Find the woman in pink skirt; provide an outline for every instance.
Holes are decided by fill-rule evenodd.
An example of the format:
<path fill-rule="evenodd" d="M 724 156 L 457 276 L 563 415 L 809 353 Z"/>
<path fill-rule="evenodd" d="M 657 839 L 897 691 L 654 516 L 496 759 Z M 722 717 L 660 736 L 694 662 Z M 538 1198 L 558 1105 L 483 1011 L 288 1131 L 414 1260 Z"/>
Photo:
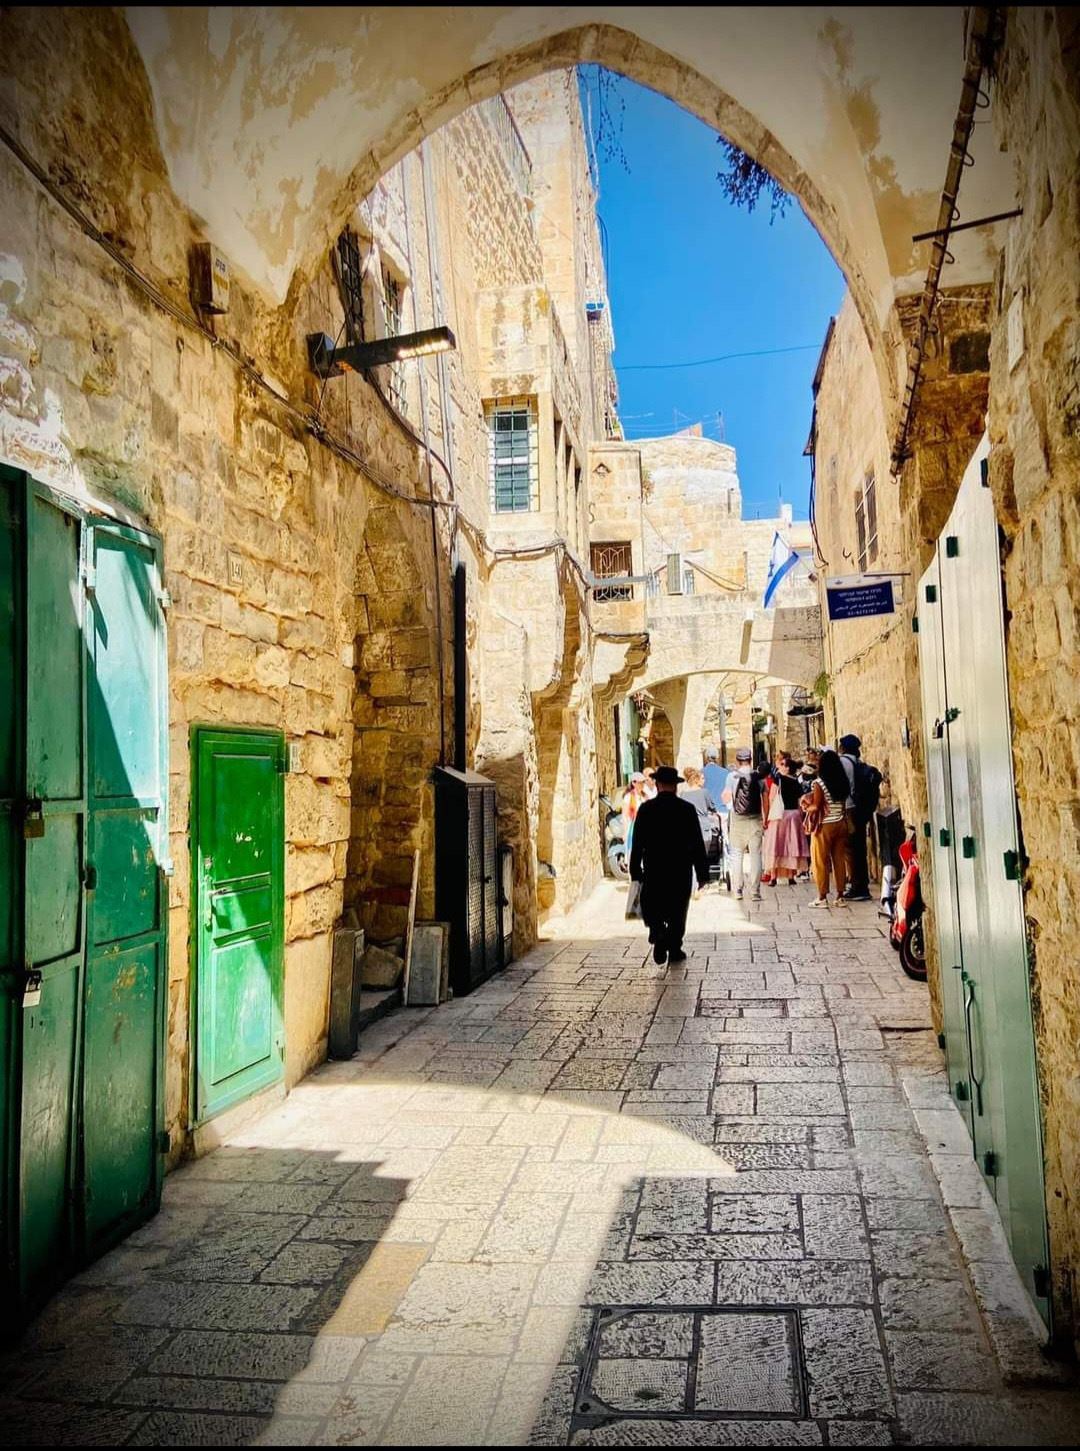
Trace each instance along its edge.
<path fill-rule="evenodd" d="M 802 812 L 799 807 L 801 788 L 797 779 L 798 763 L 792 762 L 790 755 L 785 752 L 778 757 L 769 797 L 768 816 L 763 847 L 763 866 L 772 883 L 786 880 L 790 886 L 798 874 L 806 872 L 809 867 L 809 839 L 806 834 Z"/>

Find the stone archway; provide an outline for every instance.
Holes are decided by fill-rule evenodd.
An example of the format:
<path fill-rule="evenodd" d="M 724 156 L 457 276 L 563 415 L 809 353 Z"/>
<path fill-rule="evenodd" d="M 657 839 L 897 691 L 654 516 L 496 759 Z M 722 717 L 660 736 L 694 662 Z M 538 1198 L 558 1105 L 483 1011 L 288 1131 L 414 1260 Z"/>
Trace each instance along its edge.
<path fill-rule="evenodd" d="M 869 340 L 887 412 L 896 407 L 904 362 L 894 298 L 920 290 L 926 257 L 911 237 L 935 222 L 946 150 L 960 90 L 965 13 L 961 6 L 921 12 L 915 24 L 906 11 L 630 7 L 613 27 L 607 8 L 582 6 L 567 30 L 563 12 L 532 6 L 438 11 L 436 43 L 416 44 L 421 30 L 429 42 L 432 11 L 414 7 L 374 10 L 320 7 L 215 11 L 207 7 L 131 8 L 126 16 L 147 70 L 161 143 L 174 189 L 262 296 L 274 305 L 297 298 L 355 203 L 390 166 L 458 112 L 535 75 L 585 62 L 598 63 L 669 96 L 760 161 L 800 202 L 845 274 Z M 1003 210 L 1015 196 L 1008 167 L 986 138 L 967 192 L 979 215 Z M 952 282 L 988 282 L 994 261 L 979 231 L 956 241 Z M 920 97 L 918 128 L 895 96 Z"/>
<path fill-rule="evenodd" d="M 354 605 L 356 622 L 352 701 L 351 821 L 345 892 L 345 906 L 353 906 L 373 939 L 390 938 L 403 931 L 415 849 L 419 848 L 426 871 L 421 879 L 418 915 L 429 915 L 433 907 L 433 802 L 426 763 L 438 759 L 440 702 L 435 628 L 435 584 L 429 546 L 419 532 L 422 522 L 391 503 L 377 503 L 368 510 L 356 569 Z"/>

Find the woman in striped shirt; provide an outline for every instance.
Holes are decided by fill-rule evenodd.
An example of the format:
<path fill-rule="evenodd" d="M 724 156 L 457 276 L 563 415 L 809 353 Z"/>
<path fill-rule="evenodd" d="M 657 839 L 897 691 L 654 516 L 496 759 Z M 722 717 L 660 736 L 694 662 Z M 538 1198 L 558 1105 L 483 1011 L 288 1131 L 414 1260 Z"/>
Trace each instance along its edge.
<path fill-rule="evenodd" d="M 800 803 L 806 815 L 806 825 L 811 837 L 811 854 L 812 870 L 818 893 L 817 900 L 809 905 L 819 908 L 827 905 L 830 868 L 834 880 L 837 906 L 847 906 L 843 894 L 848 876 L 848 835 L 844 808 L 849 788 L 846 773 L 838 755 L 834 751 L 826 750 L 821 753 L 817 775 L 809 792 Z"/>

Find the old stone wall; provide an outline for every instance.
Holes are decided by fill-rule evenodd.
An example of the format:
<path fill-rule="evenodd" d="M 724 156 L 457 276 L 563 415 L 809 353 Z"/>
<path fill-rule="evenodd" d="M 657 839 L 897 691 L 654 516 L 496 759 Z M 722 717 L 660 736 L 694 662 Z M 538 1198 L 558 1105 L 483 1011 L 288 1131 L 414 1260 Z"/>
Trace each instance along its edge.
<path fill-rule="evenodd" d="M 116 13 L 60 12 L 4 16 L 11 84 L 2 101 L 4 124 L 88 219 L 82 228 L 6 148 L 0 149 L 0 189 L 6 218 L 0 250 L 0 459 L 161 535 L 168 591 L 171 897 L 165 1114 L 175 1158 L 188 1143 L 190 978 L 189 729 L 196 723 L 279 728 L 294 751 L 286 782 L 285 1081 L 290 1086 L 325 1054 L 332 927 L 350 905 L 374 938 L 396 935 L 404 921 L 414 850 L 422 853 L 418 916 L 434 914 L 432 766 L 452 750 L 451 565 L 460 560 L 468 574 L 468 744 L 470 760 L 500 785 L 500 831 L 515 848 L 518 950 L 536 936 L 536 836 L 543 818 L 541 755 L 551 764 L 548 821 L 560 870 L 557 905 L 569 905 L 599 871 L 599 832 L 581 828 L 597 816 L 590 630 L 581 580 L 567 589 L 568 550 L 555 533 L 555 408 L 582 462 L 589 432 L 573 399 L 588 390 L 550 304 L 541 308 L 533 388 L 547 398 L 545 495 L 552 501 L 528 556 L 498 555 L 490 535 L 489 468 L 479 294 L 538 286 L 545 262 L 532 229 L 530 209 L 492 109 L 464 116 L 385 176 L 352 217 L 365 261 L 365 337 L 387 332 L 387 277 L 401 285 L 401 329 L 450 322 L 460 342 L 454 355 L 321 382 L 307 372 L 305 335 L 316 330 L 343 339 L 343 308 L 329 260 L 278 315 L 267 313 L 234 272 L 229 312 L 209 323 L 190 304 L 188 258 L 199 227 L 174 198 L 157 145 L 143 68 Z M 537 750 L 536 710 L 554 716 L 559 750 Z M 85 62 L 57 77 L 54 56 L 76 51 Z M 579 650 L 564 650 L 564 626 L 580 638 Z M 574 484 L 564 451 L 563 488 Z"/>
<path fill-rule="evenodd" d="M 1080 133 L 1080 27 L 1075 9 L 1010 9 L 1004 58 L 996 89 L 998 136 L 1012 158 L 1022 216 L 1009 223 L 994 288 L 990 362 L 990 481 L 1004 535 L 1008 665 L 1014 717 L 1014 760 L 1027 871 L 1025 900 L 1032 951 L 1032 989 L 1042 1098 L 1052 1265 L 1058 1335 L 1080 1342 L 1080 1080 L 1076 1067 L 1080 1037 L 1080 975 L 1077 971 L 1077 942 L 1080 937 L 1080 690 L 1080 174 L 1076 162 Z"/>
<path fill-rule="evenodd" d="M 826 736 L 833 742 L 850 731 L 861 738 L 864 757 L 889 777 L 894 797 L 909 822 L 921 818 L 922 806 L 912 749 L 903 743 L 903 722 L 917 733 L 920 715 L 916 645 L 910 624 L 919 567 L 901 512 L 899 490 L 891 470 L 889 434 L 864 330 L 850 297 L 844 302 L 830 335 L 815 406 L 815 477 L 814 514 L 816 558 L 824 631 L 824 668 L 830 680 L 825 716 Z M 893 572 L 897 614 L 828 623 L 825 608 L 825 579 L 860 572 L 855 506 L 869 477 L 874 479 L 877 521 L 876 548 L 866 567 L 875 572 Z"/>
<path fill-rule="evenodd" d="M 993 117 L 1000 143 L 1012 156 L 1021 215 L 995 232 L 1001 251 L 994 286 L 953 289 L 943 296 L 916 414 L 913 448 L 897 497 L 878 492 L 878 515 L 887 566 L 909 569 L 902 617 L 893 625 L 847 622 L 828 631 L 826 662 L 832 684 L 829 706 L 843 730 L 850 722 L 893 776 L 894 792 L 910 820 L 925 814 L 916 640 L 910 633 L 910 587 L 925 567 L 955 498 L 961 475 L 988 420 L 991 444 L 989 475 L 1001 530 L 1009 680 L 1014 723 L 1014 763 L 1026 866 L 1025 899 L 1031 947 L 1031 981 L 1043 1119 L 1055 1330 L 1061 1341 L 1076 1340 L 1080 1243 L 1080 1099 L 1076 1092 L 1076 1044 L 1080 1039 L 1075 947 L 1080 915 L 1074 867 L 1080 836 L 1080 749 L 1077 745 L 1077 579 L 1080 575 L 1080 463 L 1077 358 L 1080 352 L 1080 187 L 1075 161 L 1080 124 L 1080 33 L 1071 10 L 1010 10 L 1003 54 L 993 88 Z M 848 304 L 837 322 L 817 402 L 817 529 L 830 574 L 853 542 L 852 480 L 869 460 L 887 457 L 888 438 L 869 374 L 869 354 Z M 899 750 L 894 727 L 901 712 L 913 723 L 911 753 Z M 909 331 L 915 303 L 900 303 L 901 322 Z"/>

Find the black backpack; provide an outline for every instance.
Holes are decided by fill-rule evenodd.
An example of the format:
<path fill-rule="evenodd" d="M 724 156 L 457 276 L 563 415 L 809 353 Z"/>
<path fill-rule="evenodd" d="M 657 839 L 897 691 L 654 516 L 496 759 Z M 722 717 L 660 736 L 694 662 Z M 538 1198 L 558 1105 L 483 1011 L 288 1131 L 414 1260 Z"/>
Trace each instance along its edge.
<path fill-rule="evenodd" d="M 868 819 L 876 811 L 880 797 L 880 787 L 883 779 L 880 771 L 875 767 L 856 759 L 854 763 L 852 794 L 856 815 Z"/>
<path fill-rule="evenodd" d="M 761 784 L 760 777 L 753 773 L 746 775 L 737 772 L 732 799 L 732 808 L 735 814 L 743 816 L 759 816 L 761 808 Z"/>

